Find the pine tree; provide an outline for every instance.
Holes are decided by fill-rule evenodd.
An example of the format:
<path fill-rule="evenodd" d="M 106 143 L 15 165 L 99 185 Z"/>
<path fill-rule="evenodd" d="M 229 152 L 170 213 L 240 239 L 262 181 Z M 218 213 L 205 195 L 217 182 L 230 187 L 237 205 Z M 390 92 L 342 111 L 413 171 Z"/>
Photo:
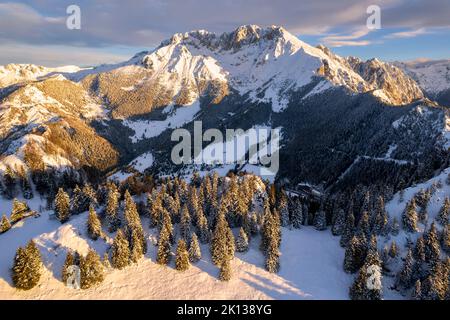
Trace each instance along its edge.
<path fill-rule="evenodd" d="M 350 289 L 350 297 L 354 300 L 380 300 L 382 297 L 382 285 L 381 262 L 378 252 L 376 236 L 373 235 L 370 241 L 367 255 L 363 264 L 353 285 Z"/>
<path fill-rule="evenodd" d="M 189 262 L 189 254 L 187 248 L 186 241 L 185 243 L 184 239 L 180 239 L 178 242 L 176 253 L 176 259 L 175 263 L 176 265 L 176 269 L 179 271 L 184 271 L 188 269 L 190 265 Z"/>
<path fill-rule="evenodd" d="M 364 262 L 366 255 L 366 242 L 364 239 L 364 235 L 358 236 L 354 235 L 348 244 L 345 251 L 344 264 L 344 271 L 349 273 L 353 273 L 360 269 Z"/>
<path fill-rule="evenodd" d="M 417 227 L 417 222 L 418 218 L 417 213 L 415 201 L 414 197 L 406 207 L 406 208 L 403 213 L 402 217 L 403 227 L 407 232 L 415 232 L 418 230 Z"/>
<path fill-rule="evenodd" d="M 278 211 L 280 214 L 281 226 L 283 226 L 284 227 L 289 225 L 289 216 L 288 203 L 286 194 L 284 190 L 281 190 L 280 193 L 278 204 Z"/>
<path fill-rule="evenodd" d="M 398 253 L 398 249 L 395 241 L 394 240 L 391 244 L 390 248 L 389 249 L 389 253 L 388 253 L 391 258 L 395 259 L 397 257 Z"/>
<path fill-rule="evenodd" d="M 448 197 L 446 197 L 443 205 L 442 206 L 436 219 L 440 225 L 445 226 L 449 223 L 450 205 L 450 198 Z"/>
<path fill-rule="evenodd" d="M 450 254 L 450 226 L 448 223 L 444 228 L 442 232 L 442 241 L 441 239 L 442 245 L 442 249 L 448 254 Z"/>
<path fill-rule="evenodd" d="M 431 267 L 434 267 L 439 262 L 440 256 L 440 246 L 437 231 L 434 222 L 433 222 L 430 228 L 426 234 L 425 237 L 425 253 L 426 259 L 429 263 Z"/>
<path fill-rule="evenodd" d="M 102 236 L 102 234 L 101 223 L 93 206 L 90 206 L 88 220 L 87 224 L 87 228 L 88 234 L 91 239 L 96 240 L 100 237 Z"/>
<path fill-rule="evenodd" d="M 366 239 L 370 237 L 371 230 L 370 229 L 369 215 L 368 211 L 364 211 L 358 223 L 357 229 L 356 232 L 360 237 L 362 235 L 367 238 Z"/>
<path fill-rule="evenodd" d="M 130 264 L 130 254 L 129 243 L 121 229 L 119 229 L 114 240 L 112 245 L 111 264 L 114 268 L 120 269 L 124 268 Z"/>
<path fill-rule="evenodd" d="M 24 202 L 22 202 L 16 199 L 14 199 L 13 202 L 12 209 L 11 213 L 10 218 L 11 223 L 14 223 L 23 219 L 24 215 L 29 209 L 28 205 Z"/>
<path fill-rule="evenodd" d="M 413 257 L 415 261 L 414 272 L 417 276 L 418 278 L 422 279 L 427 276 L 428 271 L 428 267 L 426 264 L 425 245 L 425 241 L 423 237 L 424 236 L 422 236 L 417 239 L 413 254 Z"/>
<path fill-rule="evenodd" d="M 85 257 L 80 260 L 81 288 L 83 289 L 87 289 L 104 281 L 104 267 L 98 254 L 94 250 L 90 249 Z"/>
<path fill-rule="evenodd" d="M 72 214 L 78 214 L 82 212 L 81 209 L 82 203 L 84 196 L 82 191 L 78 185 L 76 185 L 73 191 L 71 200 L 70 202 L 70 206 Z"/>
<path fill-rule="evenodd" d="M 276 239 L 275 238 L 271 238 L 267 249 L 265 266 L 267 271 L 271 272 L 272 273 L 277 273 L 279 270 L 280 266 L 279 257 L 280 257 L 279 246 Z"/>
<path fill-rule="evenodd" d="M 194 233 L 191 238 L 191 240 L 189 248 L 189 261 L 192 263 L 194 263 L 198 262 L 201 258 L 201 250 L 199 244 L 197 235 Z"/>
<path fill-rule="evenodd" d="M 4 192 L 4 196 L 8 199 L 13 199 L 16 195 L 16 176 L 10 166 L 7 166 L 5 171 L 4 172 L 3 177 L 5 185 Z"/>
<path fill-rule="evenodd" d="M 248 237 L 246 233 L 243 228 L 240 228 L 239 234 L 236 240 L 236 251 L 239 252 L 247 252 L 249 248 L 249 244 Z"/>
<path fill-rule="evenodd" d="M 227 281 L 231 280 L 232 273 L 231 269 L 231 265 L 230 260 L 225 259 L 221 264 L 220 267 L 219 280 L 223 281 Z"/>
<path fill-rule="evenodd" d="M 105 269 L 107 270 L 111 268 L 111 265 L 109 257 L 108 252 L 105 252 L 103 256 L 102 263 Z"/>
<path fill-rule="evenodd" d="M 98 203 L 97 194 L 93 188 L 90 184 L 86 184 L 83 188 L 82 191 L 84 196 L 83 200 L 85 201 L 82 204 L 81 212 L 87 211 L 91 205 L 95 208 L 99 207 L 98 206 Z"/>
<path fill-rule="evenodd" d="M 5 214 L 3 214 L 0 224 L 0 233 L 4 233 L 10 229 L 11 228 L 11 224 L 10 224 L 9 220 Z"/>
<path fill-rule="evenodd" d="M 317 230 L 322 231 L 326 229 L 326 214 L 324 210 L 322 209 L 320 209 L 316 214 L 314 220 L 314 226 L 316 229 Z"/>
<path fill-rule="evenodd" d="M 297 229 L 300 229 L 303 222 L 303 215 L 302 206 L 301 202 L 297 199 L 293 202 L 292 215 L 291 223 L 292 221 L 292 226 Z"/>
<path fill-rule="evenodd" d="M 158 244 L 157 257 L 156 259 L 157 263 L 163 265 L 167 265 L 170 261 L 170 256 L 171 246 L 170 235 L 171 231 L 168 228 L 167 224 L 165 224 L 161 230 L 159 236 Z"/>
<path fill-rule="evenodd" d="M 392 222 L 391 231 L 392 235 L 397 236 L 399 233 L 400 229 L 400 225 L 396 217 L 394 217 Z"/>
<path fill-rule="evenodd" d="M 75 258 L 73 254 L 69 251 L 68 251 L 66 256 L 64 264 L 62 270 L 62 282 L 67 285 L 67 280 L 68 280 L 70 275 L 70 271 L 69 267 L 74 266 L 75 264 Z"/>
<path fill-rule="evenodd" d="M 31 289 L 37 285 L 40 279 L 42 270 L 42 265 L 41 256 L 34 242 L 30 241 L 25 248 L 18 247 L 14 261 L 12 278 L 14 284 L 17 289 L 27 290 Z"/>
<path fill-rule="evenodd" d="M 58 220 L 62 223 L 63 223 L 69 220 L 70 216 L 70 212 L 69 208 L 70 200 L 68 194 L 61 188 L 59 188 L 58 192 L 55 199 L 55 213 Z"/>
<path fill-rule="evenodd" d="M 200 242 L 203 244 L 209 243 L 211 237 L 207 219 L 204 214 L 200 214 L 198 218 L 197 228 L 199 236 Z"/>
<path fill-rule="evenodd" d="M 33 198 L 34 197 L 30 182 L 27 174 L 25 171 L 24 167 L 22 166 L 19 171 L 20 183 L 20 189 L 21 187 L 23 197 L 28 200 Z"/>
<path fill-rule="evenodd" d="M 386 234 L 386 231 L 388 223 L 388 215 L 385 209 L 385 205 L 383 196 L 379 196 L 375 208 L 375 216 L 374 227 L 373 229 L 376 235 L 379 235 Z"/>
<path fill-rule="evenodd" d="M 213 262 L 215 265 L 220 266 L 226 260 L 230 260 L 234 257 L 235 245 L 234 238 L 231 230 L 222 211 L 222 213 L 219 214 L 214 232 L 212 238 L 211 245 L 210 249 Z"/>
<path fill-rule="evenodd" d="M 186 244 L 190 242 L 191 228 L 190 229 L 191 223 L 191 219 L 187 205 L 185 205 L 182 210 L 181 217 L 180 230 L 180 234 L 181 238 L 185 240 Z"/>
<path fill-rule="evenodd" d="M 354 234 L 355 222 L 354 216 L 352 212 L 350 211 L 347 215 L 347 216 L 343 233 L 340 240 L 340 244 L 342 247 L 346 247 L 349 242 L 352 238 Z"/>
<path fill-rule="evenodd" d="M 144 250 L 142 246 L 142 240 L 138 230 L 134 229 L 131 232 L 131 241 L 129 242 L 130 248 L 130 258 L 132 262 L 137 263 L 142 257 L 144 253 Z"/>
<path fill-rule="evenodd" d="M 398 275 L 397 278 L 397 286 L 404 290 L 410 289 L 414 282 L 413 280 L 414 266 L 414 260 L 413 255 L 411 249 L 409 249 L 402 269 Z"/>
<path fill-rule="evenodd" d="M 335 236 L 341 236 L 343 233 L 345 229 L 345 212 L 343 209 L 339 209 L 337 212 L 332 228 L 332 234 Z"/>
<path fill-rule="evenodd" d="M 108 193 L 106 203 L 106 216 L 108 223 L 108 228 L 109 232 L 115 232 L 119 228 L 121 223 L 118 212 L 119 206 L 119 193 L 115 184 L 111 182 L 108 186 Z"/>
<path fill-rule="evenodd" d="M 419 281 L 418 279 L 415 284 L 413 293 L 412 294 L 412 299 L 415 300 L 422 300 L 421 283 L 420 279 Z"/>

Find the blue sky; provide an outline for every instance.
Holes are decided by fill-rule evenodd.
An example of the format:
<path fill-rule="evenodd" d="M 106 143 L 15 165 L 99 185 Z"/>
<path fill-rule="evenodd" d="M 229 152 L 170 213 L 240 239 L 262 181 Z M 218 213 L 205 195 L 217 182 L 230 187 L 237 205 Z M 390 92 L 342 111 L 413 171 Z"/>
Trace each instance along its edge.
<path fill-rule="evenodd" d="M 366 59 L 374 57 L 385 60 L 412 60 L 420 58 L 435 59 L 450 59 L 450 0 L 444 0 L 285 0 L 221 0 L 130 0 L 126 1 L 112 0 L 38 0 L 10 1 L 0 1 L 0 64 L 15 63 L 32 63 L 50 66 L 71 64 L 90 65 L 122 61 L 140 51 L 151 49 L 174 33 L 200 29 L 205 29 L 218 33 L 232 30 L 243 24 L 281 25 L 304 41 L 313 45 L 324 44 L 340 55 L 353 55 Z M 81 8 L 81 30 L 70 30 L 66 28 L 66 8 L 73 3 Z M 369 30 L 365 24 L 369 15 L 366 11 L 370 5 L 378 5 L 381 10 L 381 30 Z"/>

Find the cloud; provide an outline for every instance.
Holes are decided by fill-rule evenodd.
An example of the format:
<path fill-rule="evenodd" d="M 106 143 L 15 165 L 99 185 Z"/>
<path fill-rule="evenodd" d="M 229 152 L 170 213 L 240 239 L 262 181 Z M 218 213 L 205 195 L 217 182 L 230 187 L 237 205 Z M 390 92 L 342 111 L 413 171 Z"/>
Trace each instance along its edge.
<path fill-rule="evenodd" d="M 365 28 L 355 31 L 350 34 L 335 34 L 329 35 L 320 39 L 326 46 L 332 47 L 355 46 L 365 46 L 371 44 L 371 41 L 367 40 L 358 40 L 361 38 L 369 34 L 370 30 L 368 28 Z"/>
<path fill-rule="evenodd" d="M 393 33 L 386 36 L 384 37 L 387 39 L 409 38 L 413 38 L 417 36 L 426 34 L 431 33 L 424 28 L 421 28 L 419 29 Z"/>

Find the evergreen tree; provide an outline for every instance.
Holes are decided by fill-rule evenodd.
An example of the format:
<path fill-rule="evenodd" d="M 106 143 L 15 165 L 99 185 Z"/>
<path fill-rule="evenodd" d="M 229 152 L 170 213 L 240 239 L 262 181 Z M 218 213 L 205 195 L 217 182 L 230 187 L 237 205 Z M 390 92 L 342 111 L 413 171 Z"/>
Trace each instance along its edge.
<path fill-rule="evenodd" d="M 276 238 L 271 237 L 273 238 L 270 238 L 269 245 L 267 249 L 265 266 L 267 271 L 271 272 L 272 273 L 277 273 L 279 270 L 280 266 L 279 257 L 280 257 L 279 246 L 276 239 Z"/>
<path fill-rule="evenodd" d="M 440 256 L 440 245 L 439 243 L 437 231 L 434 222 L 433 222 L 430 228 L 426 234 L 425 237 L 425 256 L 431 267 L 433 267 L 439 262 Z"/>
<path fill-rule="evenodd" d="M 413 250 L 409 249 L 402 269 L 398 275 L 397 278 L 397 286 L 404 290 L 410 289 L 414 282 L 413 276 L 414 270 L 414 260 L 413 256 L 412 251 Z"/>
<path fill-rule="evenodd" d="M 189 261 L 192 263 L 194 263 L 198 262 L 201 258 L 201 250 L 199 244 L 197 235 L 194 233 L 191 238 L 191 240 L 189 248 Z"/>
<path fill-rule="evenodd" d="M 356 278 L 354 283 L 350 289 L 349 295 L 352 300 L 381 300 L 382 296 L 382 286 L 381 263 L 376 250 L 371 250 L 367 256 L 366 261 L 360 270 Z"/>
<path fill-rule="evenodd" d="M 375 208 L 375 218 L 374 225 L 373 229 L 376 235 L 379 235 L 386 234 L 386 231 L 388 223 L 388 215 L 385 209 L 385 205 L 383 196 L 380 196 L 377 201 Z"/>
<path fill-rule="evenodd" d="M 25 248 L 18 247 L 14 261 L 12 279 L 16 288 L 24 290 L 28 290 L 31 289 L 37 285 L 40 279 L 42 270 L 42 265 L 41 256 L 34 242 L 30 241 Z"/>
<path fill-rule="evenodd" d="M 122 230 L 119 229 L 114 240 L 112 245 L 111 264 L 114 268 L 120 269 L 124 268 L 130 264 L 130 254 L 129 243 Z"/>
<path fill-rule="evenodd" d="M 448 254 L 450 254 L 450 227 L 448 223 L 444 228 L 442 232 L 442 238 L 441 243 L 442 241 L 442 247 L 444 251 Z"/>
<path fill-rule="evenodd" d="M 98 206 L 98 203 L 97 194 L 93 188 L 90 184 L 86 184 L 83 188 L 82 191 L 84 196 L 83 199 L 84 200 L 81 205 L 81 212 L 87 211 L 91 205 L 95 208 L 99 207 Z"/>
<path fill-rule="evenodd" d="M 94 250 L 90 249 L 85 257 L 81 258 L 80 262 L 81 288 L 83 289 L 87 289 L 104 281 L 104 267 L 98 254 Z"/>
<path fill-rule="evenodd" d="M 281 190 L 280 193 L 278 204 L 278 211 L 280 214 L 281 226 L 283 226 L 284 227 L 289 225 L 289 216 L 288 203 L 286 194 L 284 190 Z"/>
<path fill-rule="evenodd" d="M 235 245 L 234 238 L 231 230 L 222 211 L 222 213 L 219 214 L 214 232 L 212 238 L 211 245 L 210 249 L 213 262 L 215 265 L 220 266 L 226 260 L 230 260 L 234 257 Z"/>
<path fill-rule="evenodd" d="M 179 271 L 184 271 L 188 269 L 190 265 L 189 262 L 189 254 L 187 248 L 186 241 L 185 243 L 184 239 L 180 239 L 178 242 L 176 253 L 176 259 L 175 263 L 176 265 L 176 269 Z"/>
<path fill-rule="evenodd" d="M 415 284 L 413 293 L 412 294 L 412 299 L 415 300 L 422 300 L 421 283 L 420 279 L 419 281 L 418 279 Z"/>
<path fill-rule="evenodd" d="M 355 223 L 355 219 L 353 213 L 350 211 L 347 215 L 347 216 L 343 233 L 341 237 L 340 243 L 342 247 L 346 247 L 348 243 L 352 238 L 354 234 Z"/>
<path fill-rule="evenodd" d="M 144 253 L 144 250 L 142 246 L 142 240 L 138 230 L 134 229 L 132 229 L 131 234 L 131 240 L 129 244 L 130 246 L 130 258 L 132 262 L 137 263 L 142 257 Z"/>
<path fill-rule="evenodd" d="M 227 281 L 231 280 L 232 273 L 231 269 L 231 265 L 230 260 L 226 259 L 224 260 L 223 260 L 220 266 L 219 280 L 223 281 Z"/>
<path fill-rule="evenodd" d="M 16 176 L 10 166 L 7 166 L 5 171 L 4 172 L 3 177 L 5 186 L 4 191 L 4 196 L 8 199 L 13 199 L 16 195 L 17 194 L 16 189 Z"/>
<path fill-rule="evenodd" d="M 341 236 L 343 233 L 345 229 L 345 211 L 342 209 L 338 209 L 336 215 L 332 228 L 332 234 L 335 236 Z"/>
<path fill-rule="evenodd" d="M 24 215 L 29 209 L 28 205 L 24 202 L 22 202 L 16 199 L 14 199 L 13 202 L 12 209 L 10 217 L 11 223 L 14 223 L 23 219 Z"/>
<path fill-rule="evenodd" d="M 394 217 L 392 222 L 391 231 L 392 235 L 397 236 L 400 230 L 400 225 L 396 217 Z"/>
<path fill-rule="evenodd" d="M 191 228 L 190 229 L 191 223 L 191 219 L 187 205 L 185 205 L 182 210 L 181 217 L 180 230 L 180 234 L 181 238 L 185 240 L 186 244 L 190 242 Z"/>
<path fill-rule="evenodd" d="M 445 226 L 449 223 L 450 205 L 450 198 L 448 197 L 446 197 L 443 205 L 442 206 L 436 219 L 440 225 Z"/>
<path fill-rule="evenodd" d="M 303 222 L 303 215 L 302 206 L 301 202 L 297 199 L 296 199 L 293 204 L 292 215 L 292 220 L 291 218 L 292 225 L 294 228 L 299 229 L 301 226 Z"/>
<path fill-rule="evenodd" d="M 170 261 L 170 257 L 171 245 L 170 236 L 171 232 L 169 229 L 167 224 L 165 224 L 161 230 L 159 236 L 158 245 L 157 256 L 156 260 L 158 264 L 165 265 L 167 265 Z"/>
<path fill-rule="evenodd" d="M 121 223 L 118 212 L 119 206 L 119 199 L 120 195 L 115 184 L 111 182 L 108 186 L 108 193 L 106 203 L 106 217 L 108 224 L 108 228 L 109 232 L 115 232 L 119 228 Z"/>
<path fill-rule="evenodd" d="M 247 235 L 243 228 L 240 228 L 239 234 L 236 240 L 236 251 L 241 252 L 247 252 L 249 247 L 249 243 Z"/>
<path fill-rule="evenodd" d="M 111 268 L 111 265 L 109 257 L 108 252 L 105 252 L 103 256 L 102 263 L 105 269 L 107 270 Z"/>
<path fill-rule="evenodd" d="M 87 228 L 88 234 L 91 239 L 96 240 L 100 237 L 102 236 L 102 234 L 101 223 L 93 206 L 90 206 L 88 219 Z"/>
<path fill-rule="evenodd" d="M 366 239 L 370 237 L 371 232 L 370 228 L 369 215 L 368 211 L 364 211 L 358 223 L 357 229 L 356 231 L 359 236 L 363 236 L 367 238 Z"/>
<path fill-rule="evenodd" d="M 78 185 L 76 185 L 73 191 L 72 196 L 70 203 L 70 206 L 72 214 L 78 214 L 82 212 L 81 207 L 82 207 L 82 203 L 84 196 L 83 192 L 82 191 Z"/>
<path fill-rule="evenodd" d="M 70 212 L 69 208 L 70 200 L 68 194 L 61 188 L 59 188 L 58 192 L 55 199 L 55 213 L 58 220 L 62 223 L 63 223 L 69 220 L 70 216 Z"/>
<path fill-rule="evenodd" d="M 75 265 L 75 258 L 73 254 L 69 251 L 68 251 L 66 256 L 64 264 L 62 270 L 62 282 L 66 285 L 70 275 L 70 272 L 69 267 Z"/>
<path fill-rule="evenodd" d="M 203 213 L 202 213 L 198 218 L 197 228 L 199 236 L 200 242 L 203 244 L 209 243 L 211 237 L 207 219 Z"/>
<path fill-rule="evenodd" d="M 25 171 L 24 167 L 22 166 L 20 169 L 19 174 L 20 180 L 19 180 L 22 193 L 23 197 L 28 200 L 33 198 L 34 197 L 30 182 L 28 176 Z"/>
<path fill-rule="evenodd" d="M 425 241 L 423 237 L 424 236 L 422 236 L 417 239 L 413 254 L 413 257 L 415 261 L 414 272 L 417 276 L 418 278 L 422 279 L 427 276 L 428 271 L 428 267 L 426 264 L 425 245 Z"/>
<path fill-rule="evenodd" d="M 316 214 L 314 220 L 314 226 L 316 229 L 317 230 L 322 231 L 326 229 L 326 215 L 325 211 L 321 208 Z"/>
<path fill-rule="evenodd" d="M 388 253 L 390 257 L 394 259 L 395 258 L 397 257 L 398 253 L 398 249 L 395 241 L 394 240 L 391 244 L 390 248 L 389 249 L 389 253 Z"/>
<path fill-rule="evenodd" d="M 128 190 L 125 193 L 125 206 L 124 210 L 125 226 L 125 234 L 129 242 L 130 250 L 133 251 L 134 260 L 140 258 L 147 250 L 147 245 L 142 225 L 138 211 L 135 203 Z"/>
<path fill-rule="evenodd" d="M 347 246 L 345 251 L 344 264 L 344 271 L 349 273 L 353 273 L 360 269 L 364 262 L 366 255 L 367 248 L 366 245 L 366 240 L 364 239 L 364 235 L 358 236 L 355 235 L 350 241 Z"/>
<path fill-rule="evenodd" d="M 5 214 L 3 214 L 0 224 L 0 233 L 4 233 L 10 229 L 11 228 L 11 224 L 10 224 L 9 220 Z"/>
<path fill-rule="evenodd" d="M 417 213 L 415 199 L 413 198 L 406 207 L 404 211 L 402 216 L 403 228 L 408 232 L 415 232 L 418 230 L 417 227 L 417 222 L 418 218 Z"/>

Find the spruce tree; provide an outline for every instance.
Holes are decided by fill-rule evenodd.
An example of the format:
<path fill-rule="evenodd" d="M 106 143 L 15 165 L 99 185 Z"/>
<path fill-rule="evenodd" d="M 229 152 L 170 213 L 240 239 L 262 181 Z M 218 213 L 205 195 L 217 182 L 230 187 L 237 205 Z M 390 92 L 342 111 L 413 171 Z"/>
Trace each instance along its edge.
<path fill-rule="evenodd" d="M 434 222 L 433 222 L 430 228 L 426 234 L 425 237 L 425 255 L 427 260 L 431 267 L 433 267 L 439 262 L 440 256 L 440 246 L 437 231 Z"/>
<path fill-rule="evenodd" d="M 105 252 L 103 256 L 102 263 L 105 269 L 107 270 L 111 268 L 111 265 L 108 252 Z"/>
<path fill-rule="evenodd" d="M 182 210 L 181 217 L 180 230 L 180 234 L 181 238 L 185 240 L 186 244 L 190 242 L 191 228 L 191 219 L 187 205 L 185 205 Z"/>
<path fill-rule="evenodd" d="M 219 280 L 223 281 L 227 281 L 231 280 L 232 273 L 231 268 L 231 264 L 230 260 L 225 259 L 221 264 L 220 267 Z"/>
<path fill-rule="evenodd" d="M 383 196 L 379 196 L 375 208 L 375 218 L 374 225 L 373 229 L 376 235 L 385 235 L 388 223 L 388 215 L 385 209 L 385 205 Z"/>
<path fill-rule="evenodd" d="M 246 233 L 242 227 L 241 226 L 239 233 L 239 234 L 236 240 L 236 251 L 239 252 L 247 252 L 249 248 L 249 244 L 248 237 Z"/>
<path fill-rule="evenodd" d="M 279 246 L 277 242 L 276 238 L 271 238 L 269 242 L 269 245 L 267 249 L 265 266 L 267 271 L 271 272 L 272 273 L 277 273 L 279 270 L 280 266 L 279 257 L 280 257 Z"/>
<path fill-rule="evenodd" d="M 345 229 L 345 211 L 342 209 L 338 209 L 334 221 L 332 228 L 332 234 L 335 236 L 341 236 L 343 233 Z"/>
<path fill-rule="evenodd" d="M 11 215 L 10 213 L 10 219 L 11 223 L 14 223 L 23 219 L 24 215 L 29 209 L 28 205 L 24 202 L 22 202 L 16 199 L 13 200 Z"/>
<path fill-rule="evenodd" d="M 450 198 L 448 197 L 446 197 L 444 203 L 441 208 L 436 219 L 440 225 L 445 226 L 449 223 L 450 205 Z"/>
<path fill-rule="evenodd" d="M 442 245 L 442 249 L 448 254 L 450 254 L 450 226 L 448 223 L 444 228 L 442 232 L 442 241 L 441 239 Z"/>
<path fill-rule="evenodd" d="M 300 229 L 303 222 L 303 215 L 302 206 L 301 202 L 297 199 L 293 201 L 292 215 L 291 222 L 293 227 L 296 229 Z"/>
<path fill-rule="evenodd" d="M 105 208 L 107 223 L 108 221 L 108 228 L 109 232 L 115 232 L 119 228 L 121 223 L 120 220 L 118 211 L 119 207 L 119 197 L 120 195 L 115 184 L 111 182 L 108 186 L 108 193 L 106 203 L 106 210 Z"/>
<path fill-rule="evenodd" d="M 207 219 L 204 214 L 200 214 L 198 218 L 197 228 L 200 241 L 203 244 L 209 243 L 211 237 Z"/>
<path fill-rule="evenodd" d="M 5 214 L 3 214 L 0 224 L 0 233 L 4 233 L 10 229 L 11 228 L 11 224 L 10 224 L 9 220 Z"/>
<path fill-rule="evenodd" d="M 82 212 L 81 208 L 84 195 L 82 191 L 78 185 L 76 185 L 73 191 L 70 203 L 70 206 L 72 214 L 78 214 Z"/>
<path fill-rule="evenodd" d="M 144 250 L 142 246 L 142 240 L 138 230 L 134 229 L 131 232 L 131 241 L 129 242 L 130 248 L 130 258 L 132 262 L 137 263 L 142 257 L 144 253 Z"/>
<path fill-rule="evenodd" d="M 362 236 L 366 237 L 366 239 L 370 237 L 371 230 L 370 229 L 369 215 L 368 211 L 364 211 L 358 223 L 356 233 L 360 236 L 364 235 Z"/>
<path fill-rule="evenodd" d="M 189 254 L 187 248 L 186 241 L 185 243 L 184 239 L 180 239 L 178 242 L 176 253 L 176 259 L 175 263 L 177 271 L 184 271 L 188 269 L 190 265 L 189 262 Z"/>
<path fill-rule="evenodd" d="M 364 239 L 364 235 L 358 236 L 355 235 L 350 241 L 347 246 L 345 251 L 344 264 L 344 271 L 349 273 L 353 273 L 360 269 L 364 262 L 366 255 L 367 248 L 366 246 L 366 242 Z"/>
<path fill-rule="evenodd" d="M 130 264 L 130 254 L 129 243 L 122 230 L 119 229 L 113 242 L 111 250 L 111 264 L 114 268 L 118 269 L 122 269 Z"/>
<path fill-rule="evenodd" d="M 389 249 L 389 253 L 388 253 L 390 257 L 394 259 L 395 258 L 397 257 L 398 253 L 398 249 L 395 241 L 394 240 L 391 244 L 390 248 Z"/>
<path fill-rule="evenodd" d="M 32 239 L 25 248 L 18 247 L 14 261 L 12 279 L 16 288 L 24 290 L 28 290 L 31 289 L 37 285 L 40 279 L 42 270 L 42 263 L 41 256 L 38 249 Z"/>
<path fill-rule="evenodd" d="M 412 299 L 415 300 L 422 300 L 421 282 L 420 280 L 417 280 L 415 284 L 413 293 L 412 294 Z"/>
<path fill-rule="evenodd" d="M 134 258 L 138 258 L 142 256 L 147 250 L 147 245 L 140 217 L 135 203 L 128 190 L 125 193 L 125 206 L 124 210 L 125 226 L 125 234 L 129 242 L 130 248 L 131 251 L 135 251 L 133 254 Z M 139 248 L 140 252 L 137 251 Z"/>
<path fill-rule="evenodd" d="M 406 207 L 403 213 L 402 218 L 403 228 L 404 228 L 406 232 L 415 232 L 418 230 L 417 226 L 417 222 L 418 218 L 417 213 L 415 199 L 413 198 Z"/>
<path fill-rule="evenodd" d="M 80 262 L 81 288 L 83 289 L 87 289 L 104 281 L 104 267 L 98 254 L 94 250 L 90 249 L 85 257 L 81 258 Z"/>
<path fill-rule="evenodd" d="M 7 165 L 6 169 L 3 174 L 3 178 L 5 185 L 4 192 L 4 196 L 8 199 L 13 199 L 16 195 L 16 175 L 9 165 L 8 167 Z"/>
<path fill-rule="evenodd" d="M 81 212 L 87 211 L 91 205 L 95 208 L 99 207 L 98 206 L 98 203 L 97 194 L 93 188 L 90 184 L 86 184 L 83 188 L 82 191 L 84 196 L 83 200 L 85 201 L 80 205 L 82 206 L 81 210 L 83 210 Z"/>
<path fill-rule="evenodd" d="M 102 236 L 102 234 L 101 223 L 93 206 L 90 206 L 89 210 L 89 214 L 88 218 L 87 227 L 88 234 L 91 239 L 96 240 L 100 237 Z"/>
<path fill-rule="evenodd" d="M 322 231 L 326 229 L 326 214 L 324 210 L 322 209 L 320 209 L 316 214 L 314 220 L 314 226 L 316 229 L 317 230 Z"/>
<path fill-rule="evenodd" d="M 213 262 L 215 265 L 219 266 L 226 260 L 231 260 L 234 256 L 235 247 L 234 238 L 231 230 L 227 222 L 223 213 L 220 213 L 218 217 L 215 229 L 212 238 L 210 249 Z"/>
<path fill-rule="evenodd" d="M 62 281 L 66 286 L 67 284 L 67 280 L 68 280 L 70 275 L 70 271 L 69 267 L 74 266 L 75 264 L 75 258 L 73 254 L 69 251 L 68 251 L 66 256 L 64 264 L 62 270 Z"/>
<path fill-rule="evenodd" d="M 62 223 L 63 223 L 69 220 L 70 216 L 70 209 L 69 211 L 70 200 L 68 194 L 61 188 L 59 188 L 58 192 L 55 198 L 55 213 L 58 220 Z"/>
<path fill-rule="evenodd" d="M 402 270 L 400 272 L 397 277 L 397 286 L 404 290 L 410 289 L 414 282 L 413 280 L 414 272 L 414 260 L 413 256 L 412 251 L 413 250 L 409 249 L 406 257 L 404 263 Z"/>
<path fill-rule="evenodd" d="M 284 227 L 289 225 L 289 216 L 288 203 L 286 194 L 284 190 L 281 190 L 280 193 L 278 203 L 278 209 L 277 209 L 280 214 L 281 226 L 283 226 Z"/>
<path fill-rule="evenodd" d="M 161 230 L 159 236 L 158 245 L 157 256 L 156 260 L 158 264 L 165 265 L 167 265 L 170 261 L 171 242 L 170 239 L 171 235 L 171 231 L 169 229 L 167 224 L 165 224 Z"/>
<path fill-rule="evenodd" d="M 343 233 L 340 240 L 340 244 L 342 247 L 346 247 L 349 242 L 352 238 L 354 234 L 355 222 L 354 216 L 352 212 L 350 211 L 347 215 L 347 216 Z"/>
<path fill-rule="evenodd" d="M 201 258 L 201 250 L 199 244 L 197 235 L 194 233 L 191 238 L 191 240 L 189 248 L 189 261 L 192 263 L 194 263 L 198 262 Z"/>

